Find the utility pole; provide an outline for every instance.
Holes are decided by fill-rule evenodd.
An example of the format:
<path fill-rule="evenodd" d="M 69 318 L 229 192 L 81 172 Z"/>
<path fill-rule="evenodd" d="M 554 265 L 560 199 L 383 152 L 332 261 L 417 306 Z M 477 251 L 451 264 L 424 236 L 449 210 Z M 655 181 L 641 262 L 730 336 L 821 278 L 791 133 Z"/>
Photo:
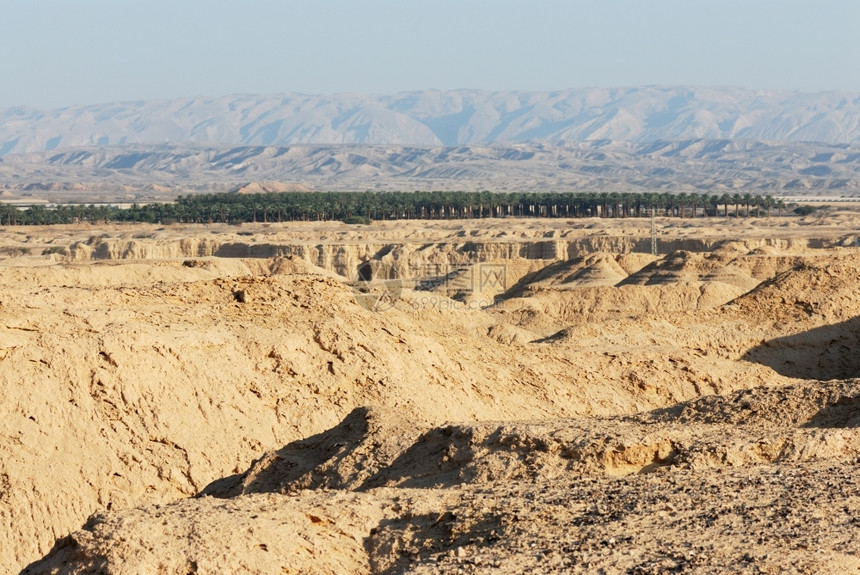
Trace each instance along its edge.
<path fill-rule="evenodd" d="M 656 224 L 655 221 L 655 208 L 652 204 L 651 211 L 651 251 L 652 255 L 656 256 L 657 254 Z"/>

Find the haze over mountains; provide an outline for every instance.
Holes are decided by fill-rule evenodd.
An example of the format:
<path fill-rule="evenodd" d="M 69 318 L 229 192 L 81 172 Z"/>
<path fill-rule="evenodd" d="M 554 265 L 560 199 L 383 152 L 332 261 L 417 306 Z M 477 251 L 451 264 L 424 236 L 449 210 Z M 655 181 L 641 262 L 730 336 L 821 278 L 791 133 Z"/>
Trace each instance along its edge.
<path fill-rule="evenodd" d="M 30 194 L 61 201 L 76 201 L 86 191 L 95 192 L 94 199 L 157 199 L 192 192 L 230 191 L 250 182 L 281 182 L 319 190 L 471 190 L 518 191 L 541 190 L 649 191 L 712 193 L 736 192 L 769 193 L 781 196 L 807 195 L 852 196 L 860 192 L 860 144 L 775 143 L 696 139 L 639 143 L 603 141 L 562 143 L 530 143 L 490 146 L 426 147 L 391 145 L 206 146 L 129 144 L 124 146 L 90 147 L 0 157 L 0 187 L 19 195 Z M 261 187 L 270 192 L 284 188 L 276 184 Z"/>
<path fill-rule="evenodd" d="M 170 143 L 249 145 L 331 144 L 397 144 L 421 146 L 452 146 L 536 141 L 622 140 L 635 142 L 700 138 L 845 143 L 860 141 L 860 94 L 843 92 L 805 93 L 751 90 L 742 88 L 672 87 L 657 86 L 610 89 L 583 89 L 552 92 L 421 91 L 382 96 L 350 95 L 236 95 L 217 98 L 193 98 L 76 106 L 47 111 L 18 107 L 0 110 L 0 155 L 51 150 L 77 146 Z"/>
<path fill-rule="evenodd" d="M 194 191 L 225 191 L 249 182 L 269 180 L 318 189 L 488 189 L 493 190 L 554 189 L 691 191 L 713 193 L 733 191 L 850 196 L 860 192 L 860 93 L 828 92 L 813 94 L 721 88 L 651 86 L 613 89 L 586 89 L 551 92 L 420 91 L 386 96 L 341 95 L 248 95 L 102 104 L 43 111 L 20 107 L 0 110 L 0 188 L 13 195 L 33 195 L 56 201 L 84 201 L 83 192 L 93 192 L 91 199 L 153 199 Z"/>

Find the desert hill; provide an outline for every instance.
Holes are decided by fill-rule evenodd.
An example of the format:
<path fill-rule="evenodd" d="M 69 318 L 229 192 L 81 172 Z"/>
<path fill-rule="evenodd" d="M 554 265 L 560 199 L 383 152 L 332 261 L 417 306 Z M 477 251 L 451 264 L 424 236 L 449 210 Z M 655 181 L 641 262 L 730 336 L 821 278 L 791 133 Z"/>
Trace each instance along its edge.
<path fill-rule="evenodd" d="M 297 192 L 303 192 L 308 191 L 307 187 L 296 184 L 287 184 L 282 182 L 272 181 L 256 181 L 243 184 L 230 191 L 239 194 L 257 194 L 274 193 Z"/>
<path fill-rule="evenodd" d="M 857 214 L 847 211 L 820 217 L 701 220 L 660 219 L 660 254 L 646 253 L 648 222 L 528 220 L 448 222 L 383 222 L 360 228 L 332 222 L 233 226 L 70 226 L 0 229 L 0 407 L 0 547 L 4 572 L 56 573 L 111 572 L 312 572 L 405 573 L 501 571 L 612 572 L 843 572 L 857 567 L 855 517 L 860 510 L 855 465 L 859 455 L 857 322 L 860 312 Z M 356 293 L 355 271 L 368 260 L 399 275 L 394 306 L 373 312 Z"/>
<path fill-rule="evenodd" d="M 606 141 L 504 144 L 489 146 L 315 145 L 243 146 L 167 144 L 90 147 L 8 155 L 0 160 L 0 186 L 18 195 L 30 193 L 62 201 L 126 201 L 130 198 L 160 200 L 191 192 L 225 192 L 243 188 L 248 192 L 307 190 L 445 190 L 637 192 L 767 193 L 786 198 L 817 195 L 838 198 L 858 196 L 860 176 L 860 145 L 692 139 L 643 142 Z"/>
<path fill-rule="evenodd" d="M 391 573 L 526 571 L 537 568 L 550 572 L 589 572 L 596 569 L 656 573 L 667 569 L 695 573 L 719 571 L 850 572 L 860 565 L 852 550 L 852 511 L 858 507 L 856 474 L 844 474 L 860 453 L 856 432 L 858 380 L 847 382 L 805 382 L 776 389 L 760 388 L 690 402 L 634 417 L 451 425 L 420 429 L 395 409 L 358 408 L 330 430 L 265 454 L 243 473 L 214 482 L 198 497 L 166 506 L 142 508 L 96 516 L 83 529 L 60 541 L 50 556 L 26 572 L 41 573 L 65 564 L 72 574 L 103 566 L 121 573 L 160 568 L 176 573 L 190 564 L 207 573 L 225 567 L 241 571 L 286 568 L 318 573 L 337 571 Z M 771 552 L 782 538 L 795 546 L 778 555 Z M 144 551 L 157 545 L 162 551 L 154 556 Z M 736 532 L 739 541 L 716 533 Z M 816 498 L 812 505 L 801 494 Z"/>

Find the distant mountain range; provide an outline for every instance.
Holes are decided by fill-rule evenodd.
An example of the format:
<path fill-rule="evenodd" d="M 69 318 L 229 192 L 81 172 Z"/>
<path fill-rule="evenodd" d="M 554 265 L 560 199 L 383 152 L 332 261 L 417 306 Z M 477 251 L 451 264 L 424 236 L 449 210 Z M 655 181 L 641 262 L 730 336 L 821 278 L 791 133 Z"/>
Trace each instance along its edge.
<path fill-rule="evenodd" d="M 141 145 L 78 148 L 0 157 L 0 190 L 16 196 L 35 196 L 62 201 L 80 201 L 83 197 L 101 199 L 159 199 L 191 192 L 230 191 L 250 182 L 267 182 L 247 190 L 311 189 L 326 190 L 429 190 L 433 189 L 513 191 L 534 190 L 655 191 L 711 193 L 766 192 L 781 196 L 813 195 L 846 196 L 860 195 L 860 144 L 768 143 L 740 140 L 695 139 L 646 142 L 611 142 L 530 143 L 486 146 L 319 145 L 255 146 Z"/>
<path fill-rule="evenodd" d="M 349 95 L 246 95 L 100 104 L 45 111 L 21 107 L 0 109 L 0 156 L 84 146 L 120 146 L 128 144 L 179 144 L 245 146 L 286 146 L 298 144 L 377 144 L 427 147 L 487 145 L 532 142 L 612 141 L 644 142 L 693 139 L 841 143 L 860 142 L 860 94 L 841 92 L 808 93 L 750 90 L 742 88 L 678 87 L 653 86 L 611 89 L 584 89 L 550 92 L 422 91 L 383 96 Z"/>
<path fill-rule="evenodd" d="M 386 96 L 343 95 L 249 95 L 103 104 L 43 111 L 19 107 L 0 110 L 0 195 L 68 201 L 111 199 L 160 199 L 194 191 L 226 191 L 253 182 L 304 189 L 488 189 L 492 190 L 561 189 L 722 192 L 733 191 L 850 196 L 860 195 L 860 94 L 830 92 L 813 94 L 749 90 L 741 88 L 657 87 L 587 89 L 551 92 L 422 91 Z"/>

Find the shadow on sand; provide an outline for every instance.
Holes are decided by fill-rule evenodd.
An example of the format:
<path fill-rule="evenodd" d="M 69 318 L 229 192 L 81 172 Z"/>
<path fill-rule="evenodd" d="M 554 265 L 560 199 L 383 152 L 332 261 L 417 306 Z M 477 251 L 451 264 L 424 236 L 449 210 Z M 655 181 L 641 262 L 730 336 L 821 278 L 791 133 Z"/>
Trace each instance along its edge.
<path fill-rule="evenodd" d="M 205 487 L 199 494 L 223 498 L 234 497 L 241 494 L 279 492 L 286 486 L 298 481 L 303 483 L 302 488 L 315 488 L 323 486 L 337 488 L 344 478 L 328 476 L 318 470 L 323 467 L 336 467 L 338 460 L 348 456 L 366 440 L 369 430 L 369 408 L 357 408 L 335 427 L 313 436 L 293 442 L 276 451 L 267 454 L 253 463 L 248 471 L 216 480 Z"/>
<path fill-rule="evenodd" d="M 844 322 L 819 327 L 800 333 L 770 340 L 752 348 L 742 357 L 745 360 L 767 366 L 784 376 L 793 378 L 823 380 L 860 378 L 860 317 L 855 317 Z"/>
<path fill-rule="evenodd" d="M 860 427 L 860 395 L 844 396 L 839 398 L 834 402 L 827 405 L 817 412 L 804 427 L 825 429 L 830 428 L 856 428 Z"/>

